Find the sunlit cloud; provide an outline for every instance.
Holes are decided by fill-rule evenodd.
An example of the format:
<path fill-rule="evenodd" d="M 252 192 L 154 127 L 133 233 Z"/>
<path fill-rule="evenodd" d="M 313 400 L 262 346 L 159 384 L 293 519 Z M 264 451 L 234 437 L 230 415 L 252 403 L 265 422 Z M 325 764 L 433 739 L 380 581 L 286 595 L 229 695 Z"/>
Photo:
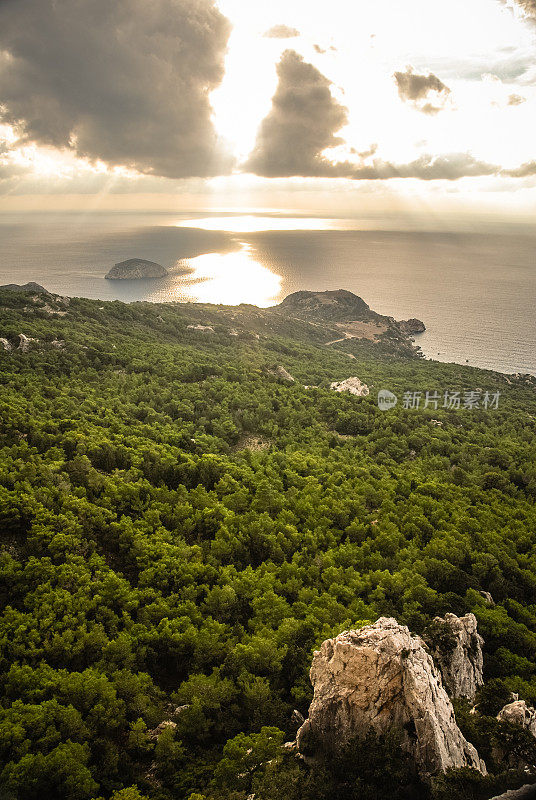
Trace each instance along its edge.
<path fill-rule="evenodd" d="M 536 0 L 514 0 L 514 7 L 521 11 L 522 14 L 531 19 L 536 19 Z M 512 5 L 511 1 L 508 5 Z"/>
<path fill-rule="evenodd" d="M 426 114 L 435 114 L 444 109 L 451 91 L 437 76 L 431 73 L 418 75 L 410 65 L 405 72 L 398 71 L 393 74 L 398 88 L 399 97 L 404 101 L 410 103 L 419 111 Z"/>
<path fill-rule="evenodd" d="M 263 34 L 265 38 L 280 39 L 284 39 L 295 38 L 300 35 L 300 31 L 296 28 L 290 27 L 286 25 L 281 24 L 273 26 Z"/>
<path fill-rule="evenodd" d="M 77 156 L 142 173 L 177 178 L 207 176 L 229 171 L 232 161 L 213 125 L 210 92 L 219 85 L 224 73 L 224 59 L 231 25 L 212 0 L 157 0 L 148 4 L 143 0 L 77 0 L 19 0 L 0 4 L 0 104 L 3 120 L 17 127 L 23 141 L 70 151 Z"/>
<path fill-rule="evenodd" d="M 326 149 L 339 145 L 343 140 L 335 134 L 347 122 L 347 109 L 334 98 L 330 90 L 331 83 L 319 70 L 293 50 L 288 50 L 283 53 L 278 69 L 279 84 L 273 98 L 271 110 L 261 124 L 255 148 L 245 165 L 245 170 L 268 177 L 275 177 L 299 175 L 321 176 L 330 172 L 330 163 L 323 155 Z"/>
<path fill-rule="evenodd" d="M 77 14 L 66 0 L 20 0 L 0 5 L 0 42 L 4 48 L 0 69 L 0 195 L 14 197 L 26 194 L 170 194 L 221 198 L 225 179 L 246 207 L 249 188 L 273 199 L 268 204 L 284 206 L 301 180 L 329 206 L 328 192 L 378 192 L 374 185 L 391 183 L 400 194 L 404 182 L 421 182 L 423 196 L 437 204 L 434 184 L 442 181 L 443 191 L 458 192 L 457 181 L 473 180 L 476 193 L 519 190 L 534 181 L 531 167 L 536 157 L 533 132 L 536 121 L 536 43 L 532 21 L 535 0 L 503 3 L 486 0 L 412 0 L 348 5 L 347 0 L 331 0 L 329 12 L 315 0 L 274 0 L 269 4 L 255 0 L 199 0 L 195 21 L 190 0 L 156 0 L 153 6 L 139 0 L 118 0 L 112 19 L 109 4 L 101 0 L 103 14 L 88 14 L 96 3 L 80 0 Z M 181 55 L 170 45 L 175 25 L 181 32 Z M 284 53 L 292 37 L 295 50 Z"/>

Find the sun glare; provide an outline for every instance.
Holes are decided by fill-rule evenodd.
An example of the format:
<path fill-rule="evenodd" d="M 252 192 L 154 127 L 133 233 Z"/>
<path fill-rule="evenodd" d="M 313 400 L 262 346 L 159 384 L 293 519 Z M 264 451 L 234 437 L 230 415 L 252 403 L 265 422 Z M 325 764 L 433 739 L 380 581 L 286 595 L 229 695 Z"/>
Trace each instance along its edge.
<path fill-rule="evenodd" d="M 177 227 L 192 227 L 209 231 L 223 231 L 231 233 L 249 233 L 270 231 L 331 230 L 337 228 L 337 220 L 313 218 L 266 216 L 252 214 L 241 216 L 218 216 L 199 219 L 187 219 L 170 223 Z"/>
<path fill-rule="evenodd" d="M 184 296 L 191 301 L 229 305 L 248 303 L 262 307 L 266 307 L 277 301 L 281 288 L 281 277 L 253 259 L 250 246 L 243 244 L 241 251 L 224 254 L 212 253 L 181 261 L 178 265 L 192 270 L 187 276 L 181 277 L 176 288 L 182 300 Z"/>

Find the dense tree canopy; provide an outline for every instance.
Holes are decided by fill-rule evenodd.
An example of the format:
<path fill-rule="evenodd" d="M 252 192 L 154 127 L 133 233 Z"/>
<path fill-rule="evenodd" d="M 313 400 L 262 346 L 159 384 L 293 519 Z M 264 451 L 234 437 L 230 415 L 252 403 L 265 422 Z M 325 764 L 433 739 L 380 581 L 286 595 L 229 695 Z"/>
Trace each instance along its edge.
<path fill-rule="evenodd" d="M 19 332 L 36 339 L 27 350 L 0 351 L 1 392 L 0 463 L 0 681 L 0 782 L 5 800 L 93 800 L 195 800 L 255 797 L 276 800 L 284 791 L 291 800 L 330 797 L 379 797 L 378 772 L 405 776 L 408 768 L 393 742 L 364 742 L 368 770 L 341 784 L 346 756 L 328 773 L 308 768 L 280 746 L 294 736 L 293 708 L 306 714 L 313 693 L 307 676 L 313 651 L 326 637 L 390 614 L 420 634 L 436 614 L 475 612 L 485 643 L 485 719 L 497 734 L 495 699 L 516 691 L 536 703 L 536 461 L 534 385 L 524 379 L 420 360 L 390 341 L 353 341 L 326 348 L 326 329 L 247 307 L 158 306 L 72 299 L 63 317 L 20 294 L 2 293 L 1 336 L 16 346 Z M 499 409 L 378 409 L 375 395 L 381 387 L 395 392 L 476 389 L 502 393 Z M 372 388 L 365 399 L 330 391 L 329 383 L 355 374 Z M 459 713 L 469 739 L 486 735 L 462 708 Z M 441 798 L 465 777 L 457 775 L 449 787 L 439 781 L 434 792 Z M 294 384 L 276 376 L 280 364 L 296 378 Z M 213 332 L 191 330 L 188 325 L 212 326 Z M 490 592 L 496 604 L 489 605 L 480 592 Z"/>

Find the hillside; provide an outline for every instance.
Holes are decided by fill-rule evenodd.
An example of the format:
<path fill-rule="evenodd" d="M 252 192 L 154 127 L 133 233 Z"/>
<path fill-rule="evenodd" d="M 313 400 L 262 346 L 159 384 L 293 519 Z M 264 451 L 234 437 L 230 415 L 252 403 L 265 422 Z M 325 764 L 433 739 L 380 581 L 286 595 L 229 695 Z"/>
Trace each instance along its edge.
<path fill-rule="evenodd" d="M 306 320 L 313 324 L 328 324 L 338 331 L 339 337 L 328 344 L 335 344 L 348 339 L 357 339 L 373 341 L 392 341 L 402 349 L 408 344 L 414 334 L 421 333 L 426 330 L 424 323 L 417 319 L 397 321 L 392 317 L 379 314 L 373 311 L 363 299 L 348 290 L 323 291 L 322 292 L 304 291 L 296 292 L 288 296 L 279 304 L 270 308 L 269 311 L 291 318 Z M 405 348 L 409 356 L 411 348 Z"/>
<path fill-rule="evenodd" d="M 296 292 L 286 297 L 281 303 L 274 307 L 273 310 L 293 316 L 315 321 L 319 320 L 337 322 L 354 320 L 367 321 L 383 321 L 387 319 L 371 310 L 367 303 L 361 298 L 346 290 L 337 290 L 322 292 L 302 291 Z"/>
<path fill-rule="evenodd" d="M 7 800 L 140 800 L 278 800 L 282 792 L 291 800 L 399 798 L 486 798 L 535 778 L 536 756 L 529 734 L 495 718 L 514 692 L 533 706 L 536 702 L 536 397 L 535 380 L 423 360 L 407 333 L 389 326 L 379 335 L 341 336 L 340 323 L 384 324 L 356 295 L 337 293 L 336 308 L 294 296 L 276 308 L 107 302 L 0 289 L 1 452 L 0 477 L 1 582 L 0 653 L 0 795 Z M 325 640 L 383 617 L 392 617 L 418 635 L 430 631 L 434 616 L 474 614 L 484 641 L 484 686 L 477 691 L 475 716 L 465 701 L 454 701 L 458 726 L 486 761 L 489 777 L 460 770 L 424 784 L 412 773 L 394 738 L 366 739 L 326 764 L 309 764 L 281 745 L 295 736 L 314 696 L 308 673 L 314 652 Z M 366 397 L 330 390 L 331 384 L 356 377 L 371 390 Z M 497 755 L 505 742 L 529 764 L 528 774 Z M 389 412 L 378 409 L 378 390 L 394 392 L 399 401 Z M 461 407 L 442 408 L 445 392 L 461 392 Z M 420 393 L 419 407 L 404 408 L 403 393 Z M 426 392 L 438 398 L 424 408 Z M 484 401 L 498 394 L 498 408 Z"/>

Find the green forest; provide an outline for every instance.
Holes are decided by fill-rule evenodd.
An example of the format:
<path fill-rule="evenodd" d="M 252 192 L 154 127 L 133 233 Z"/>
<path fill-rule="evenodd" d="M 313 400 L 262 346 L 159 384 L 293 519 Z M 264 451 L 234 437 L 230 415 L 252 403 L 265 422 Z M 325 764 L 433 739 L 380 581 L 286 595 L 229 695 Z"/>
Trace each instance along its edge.
<path fill-rule="evenodd" d="M 338 334 L 328 323 L 314 323 L 251 307 L 107 302 L 46 296 L 0 291 L 1 452 L 0 467 L 0 799 L 5 800 L 198 800 L 378 800 L 382 798 L 486 798 L 528 779 L 494 761 L 497 742 L 519 750 L 536 771 L 536 739 L 496 721 L 495 715 L 513 693 L 536 705 L 536 380 L 429 361 L 388 333 L 377 341 L 350 340 L 326 347 Z M 456 705 L 458 725 L 487 761 L 488 777 L 462 769 L 420 784 L 393 738 L 358 741 L 331 763 L 310 766 L 282 745 L 297 734 L 295 709 L 305 717 L 313 695 L 308 673 L 313 653 L 325 638 L 389 615 L 419 634 L 446 612 L 475 614 L 484 640 L 485 683 L 477 698 L 477 716 L 462 701 Z M 396 394 L 476 390 L 500 395 L 499 408 L 403 408 L 381 411 L 376 403 L 379 388 Z M 329 384 L 356 375 L 371 388 L 367 398 L 332 391 Z M 18 347 L 21 333 L 33 341 Z"/>

